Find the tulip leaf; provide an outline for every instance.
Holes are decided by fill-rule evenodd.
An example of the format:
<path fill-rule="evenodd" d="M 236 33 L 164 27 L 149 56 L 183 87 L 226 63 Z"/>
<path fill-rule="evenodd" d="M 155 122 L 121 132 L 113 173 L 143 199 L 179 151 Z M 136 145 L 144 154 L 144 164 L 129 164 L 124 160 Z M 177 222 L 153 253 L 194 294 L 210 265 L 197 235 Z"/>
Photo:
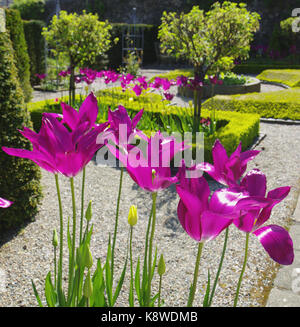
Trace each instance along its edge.
<path fill-rule="evenodd" d="M 43 305 L 41 301 L 38 293 L 36 289 L 36 287 L 33 281 L 34 280 L 31 280 L 33 289 L 34 291 L 35 296 L 40 307 L 43 307 Z"/>
<path fill-rule="evenodd" d="M 140 304 L 141 306 L 141 299 L 140 282 L 140 259 L 138 256 L 138 260 L 135 274 L 135 287 L 136 293 Z"/>
<path fill-rule="evenodd" d="M 123 284 L 126 271 L 128 258 L 126 257 L 125 263 L 118 283 L 113 297 L 112 305 L 114 305 L 118 297 Z"/>
<path fill-rule="evenodd" d="M 208 278 L 206 290 L 205 296 L 203 302 L 203 307 L 209 307 L 209 303 L 210 289 L 210 273 L 208 269 Z"/>
<path fill-rule="evenodd" d="M 49 272 L 46 277 L 45 284 L 45 294 L 47 303 L 49 307 L 54 307 L 56 306 L 56 302 L 57 298 L 56 295 L 51 279 L 51 273 Z"/>

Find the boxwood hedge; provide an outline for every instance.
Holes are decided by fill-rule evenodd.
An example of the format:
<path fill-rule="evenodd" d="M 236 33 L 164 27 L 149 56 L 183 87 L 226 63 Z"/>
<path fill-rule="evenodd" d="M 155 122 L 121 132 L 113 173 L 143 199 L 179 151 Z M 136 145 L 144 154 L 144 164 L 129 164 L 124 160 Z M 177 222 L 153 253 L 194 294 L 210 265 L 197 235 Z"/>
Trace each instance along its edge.
<path fill-rule="evenodd" d="M 147 133 L 158 130 L 172 132 L 178 131 L 182 133 L 191 131 L 192 121 L 192 112 L 191 108 L 184 108 L 173 106 L 166 106 L 162 104 L 160 95 L 153 94 L 138 98 L 130 97 L 117 89 L 113 90 L 107 90 L 101 91 L 98 95 L 99 114 L 98 122 L 107 120 L 107 107 L 115 108 L 119 104 L 123 104 L 126 108 L 131 116 L 135 115 L 137 111 L 144 107 L 143 119 L 138 126 Z M 255 114 L 243 114 L 235 112 L 216 111 L 217 120 L 220 122 L 220 126 L 214 134 L 209 136 L 205 136 L 205 159 L 211 162 L 211 149 L 216 139 L 220 139 L 230 155 L 241 141 L 244 150 L 253 144 L 254 139 L 259 135 L 259 115 Z M 35 128 L 38 131 L 40 127 L 42 114 L 44 112 L 53 112 L 60 113 L 61 109 L 60 104 L 53 99 L 28 104 L 28 108 Z M 202 110 L 202 116 L 207 118 L 211 116 L 210 110 Z M 79 103 L 83 101 L 78 94 L 77 99 Z M 67 98 L 60 99 L 66 102 Z"/>

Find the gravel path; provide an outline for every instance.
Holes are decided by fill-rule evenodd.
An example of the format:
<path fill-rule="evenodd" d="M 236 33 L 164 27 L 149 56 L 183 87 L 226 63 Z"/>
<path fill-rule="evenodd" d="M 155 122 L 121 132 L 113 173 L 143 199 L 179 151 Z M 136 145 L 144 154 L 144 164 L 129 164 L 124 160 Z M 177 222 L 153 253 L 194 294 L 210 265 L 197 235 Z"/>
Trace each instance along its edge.
<path fill-rule="evenodd" d="M 27 225 L 19 234 L 14 236 L 0 247 L 0 267 L 2 274 L 2 288 L 0 288 L 0 306 L 35 306 L 36 302 L 31 286 L 31 279 L 33 279 L 41 293 L 43 288 L 42 281 L 51 267 L 52 250 L 51 241 L 53 227 L 59 228 L 58 215 L 54 178 L 50 173 L 43 171 L 42 182 L 45 197 L 35 221 Z M 167 271 L 163 283 L 164 298 L 167 306 L 185 306 L 187 294 L 192 277 L 196 251 L 196 243 L 188 237 L 178 222 L 176 212 L 178 197 L 173 186 L 158 195 L 157 225 L 155 240 L 159 253 L 163 252 L 166 262 Z M 261 123 L 261 132 L 267 135 L 257 148 L 263 152 L 249 165 L 249 169 L 258 168 L 266 173 L 268 180 L 268 189 L 286 185 L 293 185 L 291 193 L 285 200 L 274 208 L 270 222 L 288 227 L 294 209 L 299 188 L 300 173 L 298 164 L 299 159 L 299 151 L 290 151 L 300 147 L 300 126 L 273 125 Z M 93 200 L 93 213 L 94 233 L 92 239 L 92 252 L 95 258 L 105 258 L 105 254 L 108 234 L 112 233 L 119 178 L 119 172 L 116 168 L 101 167 L 90 161 L 87 167 L 86 199 Z M 240 295 L 240 306 L 263 306 L 278 267 L 270 259 L 254 236 L 250 240 L 249 259 Z M 133 245 L 135 263 L 138 255 L 142 255 L 146 225 L 151 204 L 150 195 L 137 187 L 126 173 L 125 175 L 122 196 L 119 231 L 116 250 L 117 258 L 116 267 L 121 268 L 124 259 L 126 243 L 128 235 L 127 214 L 131 204 L 137 204 L 139 212 L 139 220 L 135 229 Z M 216 293 L 214 306 L 232 306 L 236 282 L 238 279 L 243 257 L 245 235 L 232 226 L 223 270 Z M 199 280 L 199 290 L 194 304 L 201 305 L 208 269 L 214 276 L 222 246 L 224 233 L 218 238 L 205 245 L 202 256 Z M 71 216 L 71 202 L 68 179 L 61 177 L 60 179 L 65 217 Z M 122 293 L 117 305 L 127 305 L 127 296 Z M 79 195 L 80 181 L 80 174 L 75 180 L 77 195 Z"/>
<path fill-rule="evenodd" d="M 59 226 L 56 192 L 53 174 L 42 171 L 42 183 L 44 191 L 44 199 L 35 221 L 29 224 L 16 235 L 6 235 L 0 248 L 0 306 L 37 306 L 31 285 L 31 280 L 35 281 L 39 293 L 43 293 L 43 281 L 47 273 L 52 267 L 53 250 L 51 245 L 52 231 Z M 176 212 L 178 197 L 173 186 L 159 194 L 157 204 L 157 223 L 155 242 L 158 248 L 158 254 L 163 253 L 166 261 L 166 274 L 163 281 L 163 297 L 167 306 L 186 306 L 189 285 L 192 281 L 197 245 L 183 230 L 178 221 Z M 291 193 L 285 200 L 275 207 L 269 222 L 287 227 L 291 225 L 291 219 L 300 189 L 299 152 L 294 150 L 300 148 L 300 125 L 285 125 L 262 123 L 260 132 L 267 135 L 256 148 L 262 152 L 249 164 L 248 169 L 259 168 L 267 175 L 269 189 L 287 185 L 292 185 Z M 104 260 L 109 232 L 113 233 L 115 209 L 119 180 L 119 169 L 97 166 L 94 161 L 87 164 L 86 199 L 92 201 L 94 231 L 91 244 L 91 250 L 94 257 Z M 143 255 L 144 239 L 151 202 L 150 194 L 137 187 L 126 172 L 124 177 L 116 253 L 116 275 L 118 276 L 124 262 L 128 232 L 127 216 L 130 204 L 138 205 L 139 220 L 134 232 L 133 248 L 135 265 L 138 257 Z M 240 292 L 239 306 L 264 306 L 278 268 L 270 259 L 256 238 L 253 235 L 250 239 L 249 257 L 244 279 Z M 222 272 L 213 305 L 218 306 L 232 306 L 236 283 L 238 279 L 242 263 L 245 238 L 244 234 L 231 225 L 229 233 L 228 247 Z M 219 237 L 204 246 L 200 268 L 198 290 L 194 305 L 201 305 L 207 278 L 208 269 L 214 279 L 223 244 L 224 231 Z M 60 180 L 66 229 L 67 217 L 72 217 L 69 181 L 60 175 Z M 128 283 L 127 279 L 118 301 L 118 306 L 127 306 Z M 75 186 L 79 204 L 81 176 L 75 178 Z M 209 181 L 212 189 L 218 187 L 215 182 Z M 158 282 L 155 278 L 155 288 Z M 65 262 L 65 268 L 69 263 Z"/>

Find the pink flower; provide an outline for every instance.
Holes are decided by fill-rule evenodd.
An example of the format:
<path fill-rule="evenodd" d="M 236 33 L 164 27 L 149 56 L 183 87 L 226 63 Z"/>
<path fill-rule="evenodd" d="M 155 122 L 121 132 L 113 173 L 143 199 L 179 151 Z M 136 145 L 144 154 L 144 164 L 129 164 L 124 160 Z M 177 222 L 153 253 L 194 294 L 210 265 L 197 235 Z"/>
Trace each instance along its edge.
<path fill-rule="evenodd" d="M 164 94 L 166 100 L 171 101 L 174 97 L 174 95 L 169 93 L 170 92 L 166 92 L 162 93 Z"/>
<path fill-rule="evenodd" d="M 96 125 L 97 112 L 95 115 L 95 106 L 93 94 L 81 105 L 79 112 L 62 102 L 63 113 L 62 120 L 59 120 L 60 115 L 44 114 L 42 120 L 42 125 L 39 134 L 25 127 L 23 131 L 20 131 L 22 135 L 32 142 L 33 150 L 18 149 L 3 147 L 3 151 L 10 155 L 30 159 L 44 169 L 55 174 L 60 173 L 68 177 L 72 177 L 78 174 L 83 168 L 92 158 L 97 150 L 104 146 L 95 142 L 99 133 L 103 132 L 108 124 L 106 123 L 100 125 Z"/>
<path fill-rule="evenodd" d="M 255 156 L 259 154 L 259 151 L 255 150 L 251 150 L 243 152 L 241 152 L 242 148 L 241 142 L 233 153 L 228 157 L 225 149 L 219 140 L 216 140 L 212 150 L 212 154 L 214 165 L 206 162 L 199 164 L 198 167 L 209 174 L 213 178 L 220 183 L 229 186 L 235 186 L 246 170 L 248 161 L 252 160 Z"/>
<path fill-rule="evenodd" d="M 135 92 L 136 96 L 140 96 L 142 92 L 142 88 L 138 85 L 137 84 L 131 89 Z"/>
<path fill-rule="evenodd" d="M 2 198 L 0 198 L 0 208 L 6 208 L 10 207 L 13 202 L 7 200 Z"/>
<path fill-rule="evenodd" d="M 120 160 L 133 180 L 142 188 L 147 191 L 154 192 L 165 189 L 178 180 L 176 176 L 171 176 L 170 162 L 178 152 L 183 151 L 184 149 L 183 143 L 177 143 L 174 138 L 170 137 L 164 138 L 159 131 L 157 133 L 146 141 L 146 157 L 141 149 L 136 147 L 132 148 L 128 151 L 128 148 L 124 147 L 118 149 L 115 147 L 109 144 L 107 146 L 115 157 Z"/>
<path fill-rule="evenodd" d="M 293 243 L 289 234 L 283 227 L 271 224 L 263 227 L 261 227 L 270 217 L 273 207 L 284 199 L 290 193 L 290 187 L 279 187 L 268 192 L 266 197 L 266 176 L 256 168 L 247 174 L 243 179 L 240 186 L 235 190 L 239 191 L 248 196 L 265 201 L 266 205 L 262 208 L 250 208 L 244 207 L 239 217 L 233 221 L 237 228 L 247 233 L 252 233 L 259 238 L 258 239 L 266 251 L 273 260 L 283 265 L 288 265 L 292 264 L 294 258 Z"/>

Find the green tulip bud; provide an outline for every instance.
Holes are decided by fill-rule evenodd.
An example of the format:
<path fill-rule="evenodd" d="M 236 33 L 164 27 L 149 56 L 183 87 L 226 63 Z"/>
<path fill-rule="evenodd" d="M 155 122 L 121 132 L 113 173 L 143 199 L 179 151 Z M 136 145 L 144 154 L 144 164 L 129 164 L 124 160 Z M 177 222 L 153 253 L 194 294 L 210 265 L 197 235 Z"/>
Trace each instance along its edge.
<path fill-rule="evenodd" d="M 92 217 L 92 211 L 91 200 L 88 205 L 88 207 L 85 214 L 85 217 L 87 221 L 90 221 Z"/>
<path fill-rule="evenodd" d="M 128 223 L 132 226 L 136 225 L 138 219 L 137 208 L 135 205 L 131 205 L 130 209 L 129 210 L 128 219 Z"/>
<path fill-rule="evenodd" d="M 163 254 L 161 254 L 158 265 L 158 273 L 160 277 L 165 273 L 166 268 L 163 256 Z"/>
<path fill-rule="evenodd" d="M 53 231 L 52 245 L 56 248 L 58 245 L 58 238 L 57 233 L 55 228 Z"/>
<path fill-rule="evenodd" d="M 85 250 L 84 248 L 83 262 L 84 266 L 85 266 L 89 269 L 91 268 L 93 264 L 93 260 L 89 245 L 86 245 Z"/>
<path fill-rule="evenodd" d="M 92 281 L 90 276 L 90 272 L 89 270 L 85 280 L 83 288 L 83 294 L 86 298 L 90 298 L 91 297 L 93 292 L 93 288 Z"/>

